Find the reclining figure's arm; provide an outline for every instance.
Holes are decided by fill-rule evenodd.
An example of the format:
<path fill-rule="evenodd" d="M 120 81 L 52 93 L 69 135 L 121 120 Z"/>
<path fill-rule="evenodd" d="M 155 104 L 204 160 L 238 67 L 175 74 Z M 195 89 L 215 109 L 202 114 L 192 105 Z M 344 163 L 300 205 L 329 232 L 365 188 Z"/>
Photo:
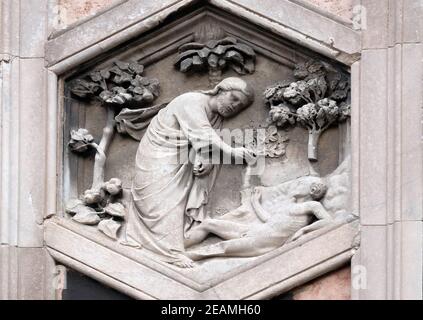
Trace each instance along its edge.
<path fill-rule="evenodd" d="M 268 220 L 270 216 L 268 212 L 262 207 L 260 203 L 261 195 L 261 191 L 259 187 L 255 187 L 251 198 L 251 204 L 259 219 L 264 223 L 266 223 Z"/>
<path fill-rule="evenodd" d="M 314 201 L 311 201 L 300 204 L 298 204 L 295 210 L 295 214 L 312 214 L 319 220 L 297 231 L 294 235 L 291 240 L 294 241 L 306 234 L 320 229 L 330 224 L 333 220 L 333 219 L 320 202 Z"/>

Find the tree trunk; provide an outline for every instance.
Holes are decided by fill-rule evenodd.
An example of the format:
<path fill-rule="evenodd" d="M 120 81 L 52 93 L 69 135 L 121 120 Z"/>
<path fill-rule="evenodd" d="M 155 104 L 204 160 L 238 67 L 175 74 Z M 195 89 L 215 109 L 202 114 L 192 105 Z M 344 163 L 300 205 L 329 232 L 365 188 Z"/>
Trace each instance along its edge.
<path fill-rule="evenodd" d="M 321 133 L 320 131 L 309 131 L 308 150 L 308 159 L 311 161 L 317 161 L 318 159 L 318 144 Z"/>
<path fill-rule="evenodd" d="M 209 71 L 209 82 L 211 87 L 215 87 L 222 79 L 222 70 L 220 69 L 214 69 L 210 68 Z"/>
<path fill-rule="evenodd" d="M 104 183 L 105 173 L 105 166 L 107 157 L 106 154 L 112 140 L 114 134 L 115 120 L 114 121 L 115 115 L 114 109 L 110 107 L 106 107 L 107 109 L 107 121 L 106 125 L 103 129 L 103 134 L 99 144 L 96 148 L 97 152 L 95 158 L 94 168 L 93 173 L 93 178 L 92 189 L 99 190 Z"/>

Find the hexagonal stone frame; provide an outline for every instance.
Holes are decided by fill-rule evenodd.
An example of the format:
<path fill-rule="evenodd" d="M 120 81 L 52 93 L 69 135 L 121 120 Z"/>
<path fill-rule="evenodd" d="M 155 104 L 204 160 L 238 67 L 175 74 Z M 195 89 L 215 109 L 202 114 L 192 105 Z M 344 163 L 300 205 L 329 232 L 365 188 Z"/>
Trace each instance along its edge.
<path fill-rule="evenodd" d="M 294 243 L 247 262 L 210 282 L 202 283 L 191 279 L 171 266 L 164 265 L 139 255 L 134 255 L 132 251 L 87 229 L 61 217 L 56 208 L 61 206 L 61 199 L 50 196 L 48 200 L 50 213 L 57 214 L 45 222 L 45 243 L 52 256 L 58 261 L 131 296 L 142 299 L 265 299 L 282 293 L 336 268 L 349 261 L 358 245 L 358 221 L 348 221 L 311 234 Z M 257 25 L 276 36 L 287 40 L 348 66 L 357 61 L 361 49 L 360 35 L 347 24 L 329 15 L 324 15 L 294 1 L 266 1 L 266 5 L 259 5 L 254 1 L 247 0 L 175 1 L 170 0 L 143 2 L 128 0 L 80 24 L 51 37 L 46 46 L 46 58 L 49 70 L 49 106 L 50 126 L 57 128 L 61 107 L 57 94 L 63 87 L 63 79 L 77 67 L 102 55 L 130 40 L 148 33 L 166 23 L 168 18 L 197 10 L 212 11 L 217 9 Z M 60 195 L 63 179 L 50 176 L 49 189 Z M 49 162 L 54 168 L 49 169 L 53 172 L 62 162 L 54 158 L 57 153 L 51 152 Z M 59 149 L 57 142 L 52 139 L 50 143 L 51 150 Z M 271 5 L 278 6 L 279 10 L 268 10 Z M 169 47 L 173 50 L 178 46 L 176 41 Z"/>

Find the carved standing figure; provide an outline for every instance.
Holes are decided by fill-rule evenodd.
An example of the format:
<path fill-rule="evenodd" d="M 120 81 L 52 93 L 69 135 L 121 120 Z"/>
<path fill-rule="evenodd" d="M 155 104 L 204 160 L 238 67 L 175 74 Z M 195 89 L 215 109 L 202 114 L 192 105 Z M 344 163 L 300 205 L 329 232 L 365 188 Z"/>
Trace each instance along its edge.
<path fill-rule="evenodd" d="M 207 159 L 210 150 L 232 156 L 239 161 L 253 162 L 255 158 L 252 151 L 242 147 L 234 148 L 223 142 L 215 130 L 221 127 L 222 119 L 236 115 L 252 103 L 254 96 L 252 88 L 239 78 L 227 78 L 220 82 L 213 90 L 187 93 L 174 99 L 152 120 L 140 143 L 136 157 L 136 172 L 131 190 L 133 198 L 129 210 L 126 234 L 127 245 L 139 245 L 161 255 L 164 261 L 183 267 L 192 267 L 192 261 L 184 255 L 185 247 L 185 234 L 203 221 L 206 217 L 205 206 L 219 169 L 218 165 L 208 164 L 200 159 Z M 193 160 L 195 154 L 195 166 Z"/>

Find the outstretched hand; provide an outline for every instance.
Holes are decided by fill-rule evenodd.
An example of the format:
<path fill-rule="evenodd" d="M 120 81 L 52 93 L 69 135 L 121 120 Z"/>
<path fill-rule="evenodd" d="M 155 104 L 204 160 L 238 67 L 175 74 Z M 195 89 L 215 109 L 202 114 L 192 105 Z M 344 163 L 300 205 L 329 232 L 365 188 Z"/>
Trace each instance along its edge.
<path fill-rule="evenodd" d="M 234 156 L 236 159 L 240 159 L 244 160 L 250 165 L 251 165 L 257 162 L 257 157 L 254 151 L 250 149 L 244 147 L 240 147 L 238 148 L 234 148 L 233 151 Z"/>

